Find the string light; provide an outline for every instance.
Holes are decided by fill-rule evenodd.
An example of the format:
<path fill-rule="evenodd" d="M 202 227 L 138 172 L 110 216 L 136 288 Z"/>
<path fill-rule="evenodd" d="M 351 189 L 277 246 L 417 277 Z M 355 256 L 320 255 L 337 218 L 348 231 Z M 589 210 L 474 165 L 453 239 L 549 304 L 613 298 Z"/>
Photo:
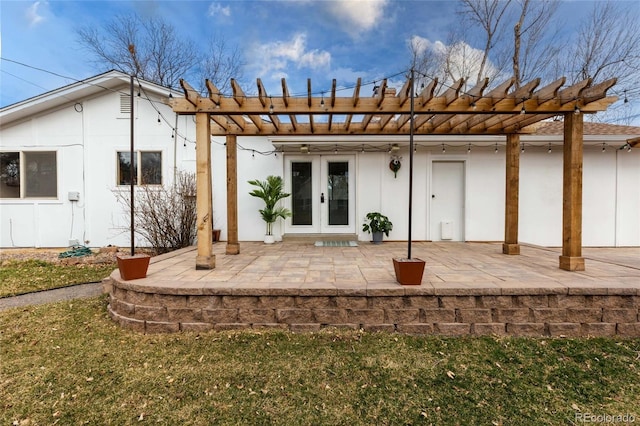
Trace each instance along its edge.
<path fill-rule="evenodd" d="M 157 122 L 160 123 L 161 123 L 160 113 L 158 111 L 158 115 Z"/>
<path fill-rule="evenodd" d="M 602 152 L 604 153 L 606 150 L 606 144 L 607 143 L 603 142 L 602 147 Z"/>
<path fill-rule="evenodd" d="M 525 145 L 523 142 L 521 145 L 521 153 L 524 153 L 525 151 Z"/>
<path fill-rule="evenodd" d="M 496 141 L 495 146 L 494 154 L 497 154 L 498 152 L 498 144 Z"/>
<path fill-rule="evenodd" d="M 469 142 L 468 147 L 467 153 L 471 153 L 471 145 Z"/>
<path fill-rule="evenodd" d="M 443 154 L 447 152 L 446 151 L 444 143 L 442 145 L 442 152 Z"/>
<path fill-rule="evenodd" d="M 337 154 L 338 152 L 338 147 L 336 143 L 334 149 L 334 154 Z"/>
<path fill-rule="evenodd" d="M 274 110 L 274 107 L 272 102 L 272 98 L 270 95 L 270 102 L 269 113 L 272 114 L 273 114 Z"/>
<path fill-rule="evenodd" d="M 548 153 L 550 154 L 552 151 L 551 147 L 551 143 L 549 143 L 548 148 Z"/>
<path fill-rule="evenodd" d="M 627 96 L 627 91 L 625 88 L 624 93 L 624 101 L 623 101 L 625 104 L 629 102 Z"/>
<path fill-rule="evenodd" d="M 577 102 L 574 108 L 574 114 L 578 115 L 578 113 L 579 115 L 581 111 L 577 104 Z"/>
<path fill-rule="evenodd" d="M 524 97 L 523 99 L 523 103 L 522 108 L 520 112 L 520 114 L 524 114 L 526 113 L 525 104 L 526 99 Z"/>
<path fill-rule="evenodd" d="M 324 96 L 324 92 L 322 92 L 322 96 L 320 104 L 320 105 L 323 109 L 325 106 Z"/>

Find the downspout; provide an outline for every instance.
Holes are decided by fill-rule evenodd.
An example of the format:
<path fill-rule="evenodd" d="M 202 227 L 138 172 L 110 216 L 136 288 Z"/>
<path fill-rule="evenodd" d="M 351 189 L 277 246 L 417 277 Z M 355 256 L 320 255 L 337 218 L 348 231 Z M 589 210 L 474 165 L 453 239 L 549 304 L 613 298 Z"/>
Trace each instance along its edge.
<path fill-rule="evenodd" d="M 618 194 L 619 164 L 618 165 L 619 159 L 619 151 L 617 148 L 615 151 L 615 172 L 614 189 L 615 193 L 614 194 L 614 247 L 618 247 L 618 235 L 619 231 L 618 226 Z"/>
<path fill-rule="evenodd" d="M 177 137 L 178 131 L 177 133 L 178 125 L 178 114 L 174 112 L 175 118 L 175 123 L 174 128 L 172 132 L 172 136 L 174 140 L 173 165 L 173 183 L 174 187 L 176 185 L 177 173 Z"/>

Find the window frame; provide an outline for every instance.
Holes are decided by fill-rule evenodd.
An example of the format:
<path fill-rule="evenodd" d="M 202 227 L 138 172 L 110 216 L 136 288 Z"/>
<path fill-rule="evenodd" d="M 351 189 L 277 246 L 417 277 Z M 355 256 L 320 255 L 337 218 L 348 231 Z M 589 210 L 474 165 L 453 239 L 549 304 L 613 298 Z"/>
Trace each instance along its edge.
<path fill-rule="evenodd" d="M 38 150 L 10 149 L 5 149 L 0 152 L 5 153 L 18 153 L 18 159 L 19 171 L 18 169 L 19 178 L 18 182 L 19 186 L 19 193 L 18 197 L 0 197 L 0 200 L 5 201 L 15 201 L 20 200 L 24 201 L 41 200 L 59 200 L 60 194 L 60 176 L 59 172 L 60 168 L 60 161 L 59 150 L 54 149 L 46 150 L 36 149 Z M 29 186 L 27 180 L 29 174 L 26 169 L 26 157 L 30 154 L 45 154 L 54 155 L 55 173 L 55 195 L 47 195 L 27 196 L 28 186 Z"/>
<path fill-rule="evenodd" d="M 163 161 L 164 153 L 162 149 L 144 149 L 142 150 L 135 150 L 135 159 L 134 164 L 136 167 L 136 180 L 134 183 L 135 186 L 140 186 L 159 187 L 164 185 L 164 179 L 165 181 L 163 166 Z M 160 164 L 159 168 L 160 172 L 160 183 L 138 183 L 143 181 L 142 167 L 137 166 L 142 163 L 142 155 L 147 153 L 158 154 L 160 155 Z M 116 150 L 116 174 L 115 178 L 116 182 L 116 186 L 120 188 L 129 187 L 131 183 L 121 183 L 120 162 L 120 154 L 124 153 L 125 154 L 130 155 L 130 150 Z"/>

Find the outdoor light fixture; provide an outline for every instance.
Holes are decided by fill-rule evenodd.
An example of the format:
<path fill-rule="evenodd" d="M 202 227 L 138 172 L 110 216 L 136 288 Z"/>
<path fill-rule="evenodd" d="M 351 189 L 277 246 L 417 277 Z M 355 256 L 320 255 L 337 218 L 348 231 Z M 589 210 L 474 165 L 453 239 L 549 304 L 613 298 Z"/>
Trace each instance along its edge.
<path fill-rule="evenodd" d="M 446 151 L 444 143 L 442 145 L 442 152 L 443 154 L 447 152 Z"/>
<path fill-rule="evenodd" d="M 270 95 L 270 102 L 269 113 L 272 114 L 273 114 L 274 110 L 274 107 L 272 102 L 272 98 Z"/>
<path fill-rule="evenodd" d="M 322 96 L 320 104 L 320 105 L 323 109 L 325 106 L 324 96 L 324 92 L 322 92 Z"/>
<path fill-rule="evenodd" d="M 525 114 L 526 112 L 525 106 L 523 102 L 522 110 L 521 108 L 520 114 Z"/>
<path fill-rule="evenodd" d="M 525 151 L 525 146 L 523 142 L 521 145 L 521 153 L 524 153 Z"/>
<path fill-rule="evenodd" d="M 551 143 L 549 143 L 548 148 L 548 153 L 550 154 L 552 151 L 551 147 Z"/>
<path fill-rule="evenodd" d="M 623 101 L 625 104 L 629 102 L 627 96 L 627 91 L 625 88 L 624 93 L 624 101 Z"/>
<path fill-rule="evenodd" d="M 307 154 L 309 153 L 309 149 L 308 145 L 302 145 L 300 148 L 300 152 L 303 153 L 307 153 Z"/>
<path fill-rule="evenodd" d="M 471 153 L 471 145 L 469 142 L 468 147 L 468 148 L 467 152 L 470 153 Z"/>
<path fill-rule="evenodd" d="M 602 147 L 602 152 L 604 153 L 606 150 L 606 143 L 603 142 Z"/>
<path fill-rule="evenodd" d="M 496 141 L 495 146 L 494 154 L 497 154 L 498 152 L 498 144 Z"/>
<path fill-rule="evenodd" d="M 394 153 L 398 151 L 399 151 L 400 148 L 399 148 L 398 144 L 393 144 L 390 149 L 390 153 Z"/>

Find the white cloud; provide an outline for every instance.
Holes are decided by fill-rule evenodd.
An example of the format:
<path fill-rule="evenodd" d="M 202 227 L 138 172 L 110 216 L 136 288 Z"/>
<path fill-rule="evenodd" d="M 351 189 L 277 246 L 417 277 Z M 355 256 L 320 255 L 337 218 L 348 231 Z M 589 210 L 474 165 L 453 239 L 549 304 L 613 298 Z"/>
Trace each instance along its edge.
<path fill-rule="evenodd" d="M 461 78 L 467 79 L 470 82 L 475 82 L 480 66 L 483 54 L 482 50 L 474 48 L 462 41 L 449 45 L 439 41 L 432 42 L 428 39 L 417 36 L 413 36 L 409 41 L 410 46 L 412 51 L 416 52 L 418 56 L 429 59 L 427 72 L 431 74 L 436 74 L 442 83 L 448 84 Z M 489 59 L 485 65 L 484 75 L 489 76 L 492 80 L 499 74 L 499 70 Z"/>
<path fill-rule="evenodd" d="M 361 32 L 370 30 L 376 26 L 384 16 L 385 7 L 389 4 L 389 0 L 340 0 L 336 1 L 326 2 L 329 12 L 333 14 L 337 20 L 341 22 L 344 26 L 344 30 L 354 36 L 356 36 Z"/>
<path fill-rule="evenodd" d="M 227 17 L 231 17 L 231 10 L 230 6 L 223 6 L 219 3 L 211 3 L 208 9 L 208 15 L 212 17 L 216 17 L 220 15 Z"/>
<path fill-rule="evenodd" d="M 45 20 L 41 13 L 40 14 L 39 8 L 48 6 L 48 1 L 35 1 L 32 5 L 28 7 L 25 13 L 26 18 L 29 26 L 34 26 Z"/>
<path fill-rule="evenodd" d="M 255 60 L 254 65 L 258 70 L 258 75 L 263 76 L 270 76 L 287 77 L 287 68 L 293 66 L 297 68 L 308 68 L 313 70 L 326 69 L 330 66 L 331 56 L 329 52 L 317 49 L 307 50 L 306 41 L 306 34 L 300 33 L 293 36 L 290 40 L 273 42 L 257 46 L 252 56 Z"/>

